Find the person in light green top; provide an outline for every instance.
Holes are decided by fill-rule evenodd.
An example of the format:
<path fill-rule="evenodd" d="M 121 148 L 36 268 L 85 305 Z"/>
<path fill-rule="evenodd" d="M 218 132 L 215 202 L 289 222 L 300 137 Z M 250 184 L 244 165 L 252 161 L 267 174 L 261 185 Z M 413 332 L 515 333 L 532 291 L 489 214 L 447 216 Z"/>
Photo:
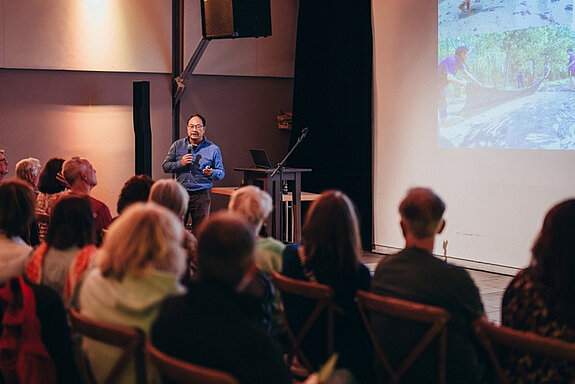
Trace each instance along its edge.
<path fill-rule="evenodd" d="M 274 271 L 280 273 L 282 268 L 282 253 L 285 247 L 283 243 L 271 237 L 262 237 L 258 236 L 273 207 L 273 202 L 271 196 L 265 191 L 253 185 L 248 185 L 235 190 L 232 194 L 228 205 L 228 209 L 245 217 L 257 238 L 255 259 L 257 267 L 262 271 L 268 274 Z M 281 321 L 280 311 L 281 305 L 281 298 L 277 289 L 275 294 L 272 317 L 272 335 L 280 337 L 285 331 Z"/>
<path fill-rule="evenodd" d="M 80 312 L 93 319 L 139 327 L 148 335 L 152 324 L 159 312 L 162 302 L 166 297 L 185 293 L 179 281 L 186 268 L 186 255 L 182 247 L 184 232 L 183 223 L 171 211 L 154 203 L 136 203 L 126 209 L 120 217 L 112 223 L 104 239 L 98 267 L 89 272 L 81 288 L 79 295 Z M 82 347 L 88 358 L 91 368 L 98 383 L 104 382 L 121 353 L 120 349 L 87 338 L 83 340 Z M 132 361 L 119 378 L 118 383 L 135 383 L 135 372 Z M 155 373 L 149 364 L 147 370 L 151 382 L 155 382 Z"/>

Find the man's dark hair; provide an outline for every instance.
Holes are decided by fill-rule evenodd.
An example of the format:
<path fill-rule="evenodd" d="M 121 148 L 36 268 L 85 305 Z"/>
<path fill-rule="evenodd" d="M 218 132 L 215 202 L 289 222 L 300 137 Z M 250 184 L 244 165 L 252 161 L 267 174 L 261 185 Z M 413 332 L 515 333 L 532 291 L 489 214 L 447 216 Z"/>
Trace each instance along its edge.
<path fill-rule="evenodd" d="M 29 227 L 35 217 L 35 195 L 29 184 L 21 180 L 15 179 L 0 183 L 0 232 L 4 233 L 7 237 L 19 237 L 26 241 L 29 236 Z"/>
<path fill-rule="evenodd" d="M 206 126 L 206 119 L 201 115 L 197 113 L 193 113 L 188 119 L 186 123 L 190 123 L 189 122 L 193 117 L 197 117 L 201 119 L 202 121 L 202 125 L 205 126 Z"/>
<path fill-rule="evenodd" d="M 117 211 L 119 215 L 128 205 L 137 202 L 146 202 L 149 196 L 150 190 L 154 182 L 150 176 L 144 174 L 133 176 L 126 181 L 120 193 L 117 204 Z"/>
<path fill-rule="evenodd" d="M 399 207 L 399 212 L 404 223 L 407 227 L 407 230 L 417 238 L 425 238 L 434 235 L 445 210 L 445 204 L 431 189 L 425 188 L 414 188 L 409 190 L 407 195 L 401 203 Z"/>
<path fill-rule="evenodd" d="M 252 264 L 255 246 L 255 237 L 252 230 L 246 220 L 238 214 L 225 211 L 210 215 L 202 224 L 198 233 L 198 259 L 200 279 L 216 280 L 221 282 L 234 289 L 245 275 Z"/>
<path fill-rule="evenodd" d="M 50 217 L 50 222 L 46 236 L 46 243 L 54 248 L 63 250 L 75 246 L 81 248 L 86 245 L 95 243 L 96 238 L 94 221 L 90 199 L 86 196 L 78 196 L 71 195 L 64 196 L 58 200 L 54 207 Z"/>

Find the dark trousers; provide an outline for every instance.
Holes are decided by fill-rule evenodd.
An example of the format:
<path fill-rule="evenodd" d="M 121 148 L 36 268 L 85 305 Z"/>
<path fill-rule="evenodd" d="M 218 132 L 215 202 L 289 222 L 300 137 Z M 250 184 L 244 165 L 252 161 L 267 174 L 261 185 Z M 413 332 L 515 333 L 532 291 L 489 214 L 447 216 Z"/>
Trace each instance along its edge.
<path fill-rule="evenodd" d="M 209 189 L 204 190 L 188 192 L 190 197 L 188 206 L 188 210 L 185 216 L 184 222 L 187 224 L 189 215 L 191 216 L 192 228 L 193 234 L 197 233 L 197 230 L 204 219 L 209 215 L 211 204 L 211 193 Z"/>

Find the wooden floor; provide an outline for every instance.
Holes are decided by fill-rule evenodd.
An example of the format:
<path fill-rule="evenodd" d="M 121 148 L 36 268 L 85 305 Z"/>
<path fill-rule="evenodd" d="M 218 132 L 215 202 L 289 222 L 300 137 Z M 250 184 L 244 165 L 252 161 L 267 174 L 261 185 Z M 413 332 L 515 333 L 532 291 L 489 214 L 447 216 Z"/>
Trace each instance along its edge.
<path fill-rule="evenodd" d="M 479 289 L 485 311 L 490 321 L 499 324 L 501 319 L 501 300 L 507 286 L 514 277 L 489 272 L 467 269 L 470 275 Z M 387 254 L 368 252 L 364 252 L 362 260 L 368 267 L 373 275 L 377 265 Z M 394 249 L 390 249 L 390 254 L 398 251 Z"/>

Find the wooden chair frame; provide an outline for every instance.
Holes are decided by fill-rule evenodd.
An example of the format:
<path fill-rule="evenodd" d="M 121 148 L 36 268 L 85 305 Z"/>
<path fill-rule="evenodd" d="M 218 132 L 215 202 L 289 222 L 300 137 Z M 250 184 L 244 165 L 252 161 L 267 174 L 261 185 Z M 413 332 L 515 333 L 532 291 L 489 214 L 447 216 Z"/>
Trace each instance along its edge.
<path fill-rule="evenodd" d="M 290 325 L 284 310 L 282 310 L 282 316 L 290 344 L 290 349 L 287 355 L 289 364 L 291 364 L 294 356 L 297 356 L 298 360 L 309 372 L 313 372 L 314 368 L 301 349 L 301 344 L 309 331 L 324 310 L 327 316 L 326 337 L 327 354 L 326 360 L 333 354 L 334 348 L 334 307 L 333 298 L 334 294 L 332 288 L 326 285 L 315 282 L 311 282 L 289 278 L 276 272 L 271 272 L 271 280 L 275 287 L 282 293 L 287 293 L 297 296 L 316 301 L 315 306 L 299 331 L 296 336 Z"/>
<path fill-rule="evenodd" d="M 240 382 L 229 374 L 225 372 L 218 370 L 201 366 L 172 357 L 159 350 L 148 340 L 146 344 L 146 351 L 151 362 L 156 368 L 160 374 L 171 379 L 181 384 L 237 384 Z"/>
<path fill-rule="evenodd" d="M 521 350 L 546 356 L 551 358 L 568 360 L 575 362 L 575 343 L 572 343 L 557 339 L 541 336 L 531 332 L 517 330 L 504 326 L 494 324 L 483 318 L 475 320 L 471 325 L 478 340 L 487 352 L 491 360 L 496 371 L 499 382 L 505 384 L 510 382 L 506 372 L 501 364 L 494 345 L 502 345 L 517 350 Z"/>
<path fill-rule="evenodd" d="M 114 383 L 126 367 L 126 364 L 133 358 L 135 362 L 136 383 L 141 384 L 147 384 L 145 352 L 145 347 L 146 335 L 141 329 L 92 319 L 78 312 L 71 307 L 68 311 L 70 321 L 73 329 L 83 336 L 123 349 L 121 356 L 114 365 L 104 383 Z M 86 379 L 93 382 L 94 380 L 88 359 L 82 354 L 81 368 Z"/>
<path fill-rule="evenodd" d="M 381 363 L 390 376 L 389 383 L 399 383 L 401 378 L 421 354 L 435 338 L 439 339 L 438 383 L 445 383 L 446 347 L 447 325 L 451 315 L 442 308 L 390 297 L 386 297 L 363 291 L 358 290 L 355 299 L 364 324 L 374 348 L 377 358 Z M 392 317 L 418 323 L 429 324 L 430 328 L 408 354 L 398 368 L 394 369 L 379 342 L 369 319 L 368 312 L 380 313 Z"/>

